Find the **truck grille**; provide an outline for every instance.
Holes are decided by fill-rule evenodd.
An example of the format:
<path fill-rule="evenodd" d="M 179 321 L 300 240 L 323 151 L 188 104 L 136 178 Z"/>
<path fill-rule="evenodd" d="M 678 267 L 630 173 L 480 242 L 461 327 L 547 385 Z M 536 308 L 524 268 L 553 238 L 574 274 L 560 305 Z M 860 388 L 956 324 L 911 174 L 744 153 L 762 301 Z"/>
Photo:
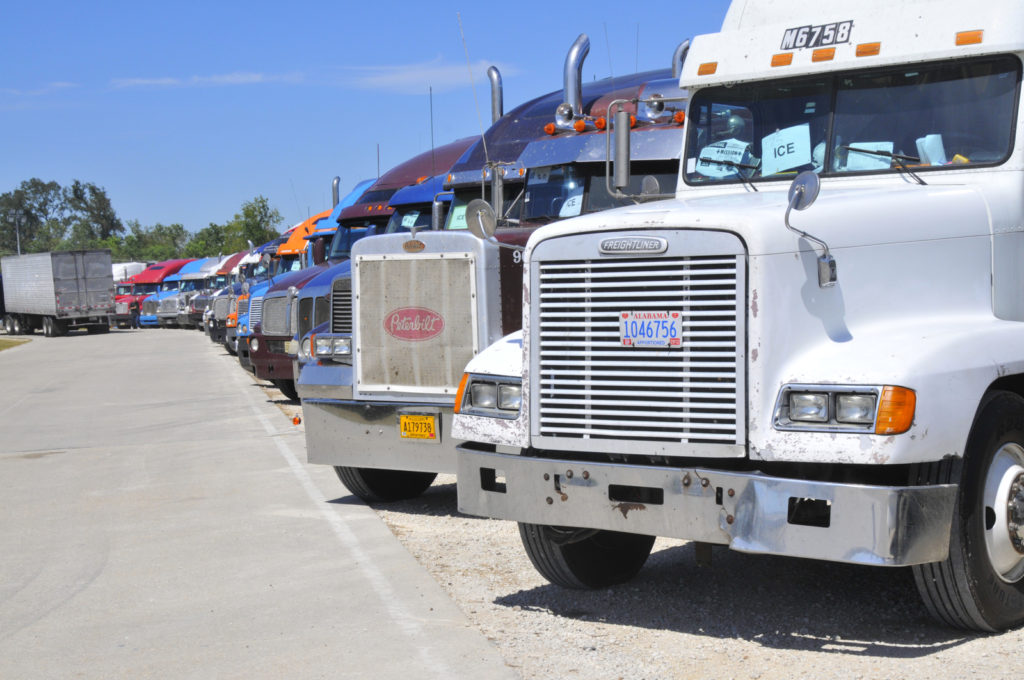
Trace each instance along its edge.
<path fill-rule="evenodd" d="M 227 316 L 229 307 L 229 298 L 225 295 L 215 299 L 214 304 L 214 318 L 221 321 L 225 320 Z"/>
<path fill-rule="evenodd" d="M 556 446 L 637 454 L 696 455 L 695 445 L 741 445 L 744 440 L 743 346 L 744 268 L 740 254 L 540 262 L 533 321 L 539 341 L 531 358 L 534 399 L 537 406 L 534 432 Z M 640 348 L 623 346 L 620 337 L 620 314 L 647 310 L 682 314 L 682 338 L 679 347 Z"/>
<path fill-rule="evenodd" d="M 148 315 L 156 315 L 158 308 L 158 302 L 150 299 L 146 299 L 142 305 L 142 313 Z"/>
<path fill-rule="evenodd" d="M 127 302 L 115 302 L 115 313 L 119 315 L 125 315 L 129 313 L 129 306 Z"/>
<path fill-rule="evenodd" d="M 263 334 L 277 336 L 288 335 L 287 331 L 288 325 L 288 299 L 286 296 L 264 297 L 261 324 Z"/>
<path fill-rule="evenodd" d="M 210 300 L 209 296 L 203 295 L 198 295 L 192 299 L 191 303 L 193 308 L 198 312 L 204 311 L 208 307 Z"/>
<path fill-rule="evenodd" d="M 241 317 L 241 316 L 249 313 L 251 299 L 247 297 L 245 299 L 240 301 L 238 307 L 238 316 Z"/>
<path fill-rule="evenodd" d="M 331 302 L 331 333 L 352 333 L 352 311 L 351 278 L 347 276 L 334 281 Z"/>
<path fill-rule="evenodd" d="M 160 300 L 158 310 L 159 313 L 177 313 L 178 307 L 178 301 L 177 297 L 169 297 Z"/>
<path fill-rule="evenodd" d="M 475 303 L 475 260 L 470 253 L 449 253 L 398 259 L 381 256 L 360 256 L 356 265 L 355 292 L 358 303 L 355 334 L 357 378 L 361 392 L 393 393 L 404 391 L 450 398 L 454 396 L 465 366 L 475 354 L 478 333 Z"/>
<path fill-rule="evenodd" d="M 252 298 L 251 297 L 249 311 L 249 327 L 252 328 L 256 325 L 261 323 L 263 302 L 263 296 Z"/>
<path fill-rule="evenodd" d="M 313 326 L 313 317 L 314 297 L 305 297 L 293 302 L 293 308 L 297 306 L 297 326 L 292 326 L 297 328 L 296 336 L 300 339 L 308 333 Z"/>

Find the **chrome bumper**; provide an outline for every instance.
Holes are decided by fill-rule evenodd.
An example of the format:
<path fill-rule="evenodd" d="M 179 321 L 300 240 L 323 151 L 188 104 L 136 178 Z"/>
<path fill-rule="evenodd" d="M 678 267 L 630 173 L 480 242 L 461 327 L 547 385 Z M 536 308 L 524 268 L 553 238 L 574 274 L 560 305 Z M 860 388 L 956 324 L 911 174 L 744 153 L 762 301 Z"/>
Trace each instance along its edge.
<path fill-rule="evenodd" d="M 452 408 L 414 404 L 351 402 L 303 399 L 303 418 L 306 437 L 308 462 L 340 466 L 447 473 L 455 472 L 456 448 L 451 436 Z M 438 431 L 440 435 L 438 441 L 404 440 L 400 437 L 399 418 L 401 414 L 436 414 L 440 420 Z"/>
<path fill-rule="evenodd" d="M 889 487 L 831 483 L 771 477 L 758 473 L 597 463 L 527 457 L 482 451 L 469 444 L 458 447 L 458 510 L 468 514 L 537 524 L 611 530 L 728 545 L 737 551 L 781 555 L 878 566 L 902 566 L 943 560 L 948 554 L 956 485 Z"/>
<path fill-rule="evenodd" d="M 322 362 L 314 360 L 302 364 L 301 369 L 295 373 L 296 390 L 303 401 L 310 399 L 318 399 L 338 401 L 348 401 L 352 399 L 353 392 L 352 385 L 354 381 L 351 365 L 326 361 Z"/>

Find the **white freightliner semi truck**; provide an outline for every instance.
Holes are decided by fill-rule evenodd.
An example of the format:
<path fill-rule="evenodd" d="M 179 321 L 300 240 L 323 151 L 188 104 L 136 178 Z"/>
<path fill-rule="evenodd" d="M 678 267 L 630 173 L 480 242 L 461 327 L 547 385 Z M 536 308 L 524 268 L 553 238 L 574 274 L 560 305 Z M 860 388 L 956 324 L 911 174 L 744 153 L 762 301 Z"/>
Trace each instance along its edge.
<path fill-rule="evenodd" d="M 1020 109 L 1024 6 L 1015 2 L 836 2 L 736 0 L 728 10 L 721 32 L 693 39 L 679 84 L 690 91 L 676 198 L 558 222 L 533 233 L 524 252 L 523 330 L 483 352 L 467 366 L 451 434 L 465 441 L 458 453 L 459 510 L 470 514 L 515 520 L 532 563 L 549 581 L 568 587 L 598 587 L 628 580 L 643 566 L 656 535 L 693 540 L 699 560 L 709 563 L 713 544 L 741 551 L 883 566 L 912 566 L 918 590 L 932 616 L 954 626 L 993 632 L 1024 622 L 1024 154 Z"/>

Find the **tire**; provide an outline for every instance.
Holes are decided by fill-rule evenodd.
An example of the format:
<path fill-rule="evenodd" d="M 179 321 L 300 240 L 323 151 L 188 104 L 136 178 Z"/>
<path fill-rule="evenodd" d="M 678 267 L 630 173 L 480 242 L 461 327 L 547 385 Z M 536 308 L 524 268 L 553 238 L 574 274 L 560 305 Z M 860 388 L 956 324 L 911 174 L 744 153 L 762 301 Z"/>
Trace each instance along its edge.
<path fill-rule="evenodd" d="M 553 584 L 572 589 L 596 589 L 622 583 L 632 579 L 644 565 L 652 549 L 656 537 L 602 530 L 578 530 L 523 523 L 519 523 L 519 531 L 524 548 L 537 571 Z"/>
<path fill-rule="evenodd" d="M 25 332 L 19 317 L 15 316 L 16 317 L 12 317 L 12 323 L 13 335 L 19 335 Z"/>
<path fill-rule="evenodd" d="M 225 339 L 222 344 L 230 355 L 237 356 L 237 351 L 233 343 Z"/>
<path fill-rule="evenodd" d="M 298 402 L 299 398 L 294 380 L 290 379 L 276 379 L 271 382 L 282 392 L 285 397 L 294 402 Z"/>
<path fill-rule="evenodd" d="M 913 566 L 917 588 L 931 615 L 940 621 L 955 627 L 994 633 L 1024 624 L 1024 399 L 1012 392 L 992 391 L 985 396 L 975 418 L 963 458 L 919 465 L 912 470 L 912 483 L 959 483 L 951 531 L 949 555 L 945 561 Z"/>
<path fill-rule="evenodd" d="M 52 319 L 49 317 L 43 317 L 42 323 L 43 333 L 44 337 L 52 337 L 54 336 Z"/>
<path fill-rule="evenodd" d="M 352 493 L 366 502 L 388 502 L 411 499 L 419 496 L 430 486 L 436 477 L 436 473 L 335 466 L 335 472 L 344 486 Z"/>

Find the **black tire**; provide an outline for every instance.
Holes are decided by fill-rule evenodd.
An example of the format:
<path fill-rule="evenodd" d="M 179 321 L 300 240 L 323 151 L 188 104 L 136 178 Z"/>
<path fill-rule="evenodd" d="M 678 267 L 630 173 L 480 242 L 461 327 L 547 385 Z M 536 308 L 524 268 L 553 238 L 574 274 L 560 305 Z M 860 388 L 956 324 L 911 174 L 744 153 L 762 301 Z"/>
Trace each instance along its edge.
<path fill-rule="evenodd" d="M 1024 623 L 1024 551 L 1014 546 L 1012 536 L 1024 548 L 1024 529 L 1009 530 L 1024 520 L 1024 399 L 1012 392 L 992 391 L 985 396 L 975 418 L 963 458 L 919 465 L 912 472 L 912 483 L 958 483 L 959 487 L 951 531 L 949 555 L 945 561 L 913 566 L 917 588 L 929 611 L 936 619 L 954 627 L 991 632 L 1017 627 Z"/>
<path fill-rule="evenodd" d="M 294 380 L 292 379 L 276 379 L 271 382 L 282 392 L 282 394 L 291 401 L 298 402 L 299 398 Z"/>
<path fill-rule="evenodd" d="M 237 352 L 234 344 L 226 339 L 222 343 L 225 348 L 229 354 L 233 356 L 237 356 Z"/>
<path fill-rule="evenodd" d="M 5 332 L 9 335 L 15 335 L 13 321 L 9 315 L 5 315 L 3 322 Z"/>
<path fill-rule="evenodd" d="M 43 317 L 42 324 L 42 328 L 44 337 L 52 337 L 54 336 L 52 319 L 49 317 Z"/>
<path fill-rule="evenodd" d="M 436 477 L 436 473 L 334 466 L 335 471 L 342 484 L 352 493 L 366 502 L 388 502 L 411 499 L 419 496 L 430 486 Z"/>
<path fill-rule="evenodd" d="M 628 581 L 640 571 L 650 554 L 656 537 L 602 530 L 589 531 L 519 523 L 519 531 L 524 548 L 537 571 L 553 584 L 572 589 L 589 589 L 602 588 Z"/>

